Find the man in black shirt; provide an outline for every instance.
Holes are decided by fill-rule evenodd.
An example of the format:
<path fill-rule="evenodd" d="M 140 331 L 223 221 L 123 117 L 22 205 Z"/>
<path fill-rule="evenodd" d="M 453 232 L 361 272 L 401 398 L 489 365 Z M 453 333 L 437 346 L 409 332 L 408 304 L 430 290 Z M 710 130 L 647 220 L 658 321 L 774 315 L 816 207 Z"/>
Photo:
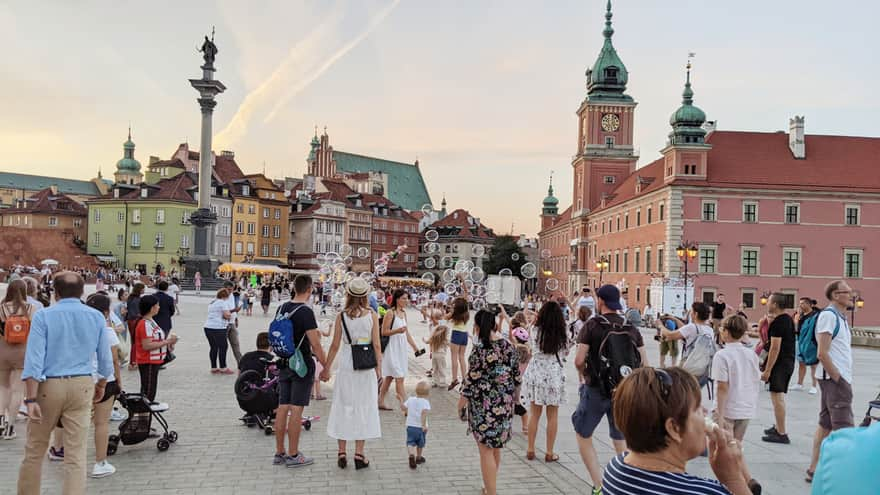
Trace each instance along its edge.
<path fill-rule="evenodd" d="M 724 294 L 718 294 L 716 301 L 711 304 L 712 310 L 712 318 L 711 325 L 717 335 L 720 330 L 720 326 L 721 322 L 726 315 L 733 311 L 727 307 Z"/>
<path fill-rule="evenodd" d="M 608 420 L 611 439 L 618 454 L 623 453 L 626 447 L 624 436 L 616 427 L 613 420 L 612 400 L 602 396 L 599 387 L 598 365 L 600 361 L 600 349 L 603 341 L 612 328 L 612 324 L 625 325 L 624 318 L 617 313 L 622 309 L 618 287 L 611 285 L 604 285 L 597 290 L 595 300 L 597 316 L 588 320 L 583 326 L 577 339 L 578 344 L 575 360 L 575 366 L 584 376 L 585 383 L 580 385 L 579 392 L 580 401 L 572 417 L 572 422 L 577 435 L 577 439 L 582 459 L 592 479 L 594 487 L 601 487 L 603 472 L 592 442 L 592 435 L 604 415 Z M 639 352 L 643 366 L 647 366 L 648 362 L 643 339 L 639 331 L 631 325 L 623 327 L 628 332 Z"/>
<path fill-rule="evenodd" d="M 307 366 L 307 374 L 302 378 L 289 368 L 288 360 L 282 360 L 279 375 L 279 406 L 276 412 L 275 430 L 276 438 L 276 453 L 273 460 L 273 465 L 284 465 L 288 467 L 298 467 L 312 464 L 315 460 L 305 456 L 299 449 L 299 439 L 301 431 L 301 423 L 304 407 L 309 405 L 310 396 L 315 377 L 315 365 L 313 355 L 323 367 L 327 361 L 320 341 L 321 337 L 313 310 L 308 304 L 312 288 L 312 278 L 307 275 L 298 275 L 294 281 L 294 294 L 291 300 L 283 304 L 278 310 L 278 314 L 293 313 L 290 317 L 293 323 L 293 341 L 300 351 Z M 285 436 L 289 438 L 289 451 L 284 448 Z"/>
<path fill-rule="evenodd" d="M 267 315 L 271 300 L 272 286 L 265 282 L 260 289 L 261 293 L 261 304 L 263 311 L 265 317 Z"/>
<path fill-rule="evenodd" d="M 785 396 L 787 392 L 790 379 L 794 371 L 796 347 L 795 326 L 793 320 L 784 310 L 785 295 L 779 293 L 773 293 L 768 302 L 768 312 L 773 318 L 770 324 L 768 333 L 770 340 L 770 346 L 764 371 L 761 380 L 768 383 L 776 422 L 774 426 L 765 431 L 766 435 L 761 438 L 765 442 L 789 444 L 790 441 L 786 431 L 785 420 Z"/>

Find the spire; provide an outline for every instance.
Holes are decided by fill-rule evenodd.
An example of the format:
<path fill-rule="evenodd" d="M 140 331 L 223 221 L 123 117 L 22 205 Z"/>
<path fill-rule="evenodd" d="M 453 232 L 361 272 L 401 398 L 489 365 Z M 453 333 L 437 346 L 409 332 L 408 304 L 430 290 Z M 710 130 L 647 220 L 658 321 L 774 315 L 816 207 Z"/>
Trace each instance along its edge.
<path fill-rule="evenodd" d="M 588 94 L 591 100 L 606 100 L 631 102 L 632 98 L 624 93 L 628 79 L 628 72 L 622 61 L 616 52 L 612 42 L 612 38 L 615 31 L 612 25 L 612 19 L 613 15 L 610 0 L 606 2 L 605 25 L 603 32 L 604 42 L 596 61 L 586 73 Z"/>
<path fill-rule="evenodd" d="M 548 197 L 553 196 L 553 187 L 552 185 L 553 171 L 551 171 L 549 181 L 548 193 Z"/>
<path fill-rule="evenodd" d="M 695 55 L 691 52 L 688 57 L 688 62 L 686 66 L 686 80 L 682 94 L 682 104 L 672 115 L 669 122 L 673 129 L 669 136 L 669 144 L 704 144 L 706 132 L 702 127 L 706 120 L 705 112 L 693 104 L 694 96 L 690 79 L 692 65 L 690 59 Z"/>
<path fill-rule="evenodd" d="M 690 78 L 691 68 L 692 66 L 690 60 L 689 60 L 686 67 L 686 81 L 682 95 L 683 99 L 682 100 L 682 105 L 693 105 L 693 92 L 691 88 Z"/>
<path fill-rule="evenodd" d="M 613 14 L 611 8 L 611 0 L 607 0 L 605 19 L 606 19 L 605 26 L 603 34 L 607 41 L 609 44 L 614 33 L 612 25 L 612 20 Z"/>
<path fill-rule="evenodd" d="M 130 142 L 131 138 L 131 125 L 129 122 L 128 131 L 128 139 Z"/>

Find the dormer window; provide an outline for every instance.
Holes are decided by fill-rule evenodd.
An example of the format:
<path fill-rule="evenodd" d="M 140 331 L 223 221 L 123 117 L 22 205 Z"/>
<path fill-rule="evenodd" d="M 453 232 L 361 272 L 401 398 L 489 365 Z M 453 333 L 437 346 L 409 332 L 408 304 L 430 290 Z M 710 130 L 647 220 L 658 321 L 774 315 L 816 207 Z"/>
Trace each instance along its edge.
<path fill-rule="evenodd" d="M 120 192 L 118 188 L 115 188 L 113 191 L 113 197 L 117 199 L 119 198 L 119 192 Z"/>
<path fill-rule="evenodd" d="M 605 68 L 605 79 L 610 83 L 617 83 L 618 68 L 613 66 Z"/>
<path fill-rule="evenodd" d="M 249 185 L 243 185 L 242 188 L 242 195 L 247 196 L 251 195 L 250 194 L 250 189 Z"/>
<path fill-rule="evenodd" d="M 148 196 L 148 189 L 146 188 L 142 188 L 141 191 L 141 195 L 140 193 L 141 198 L 147 198 Z"/>

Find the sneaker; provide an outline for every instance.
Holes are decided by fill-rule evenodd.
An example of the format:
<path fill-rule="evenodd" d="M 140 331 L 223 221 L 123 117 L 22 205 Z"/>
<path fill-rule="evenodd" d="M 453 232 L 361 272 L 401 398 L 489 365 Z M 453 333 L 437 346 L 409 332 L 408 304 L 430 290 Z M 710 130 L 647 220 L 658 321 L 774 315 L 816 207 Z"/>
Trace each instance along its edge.
<path fill-rule="evenodd" d="M 150 405 L 151 411 L 156 412 L 163 412 L 168 410 L 170 406 L 166 403 L 156 402 L 151 402 Z"/>
<path fill-rule="evenodd" d="M 111 413 L 110 420 L 116 422 L 123 421 L 129 416 L 124 412 L 116 408 L 115 407 Z"/>
<path fill-rule="evenodd" d="M 285 453 L 276 453 L 273 458 L 273 460 L 272 464 L 275 465 L 280 465 L 285 464 L 288 457 Z"/>
<path fill-rule="evenodd" d="M 811 387 L 808 392 L 810 395 L 814 395 L 817 394 L 818 391 L 816 387 Z"/>
<path fill-rule="evenodd" d="M 764 435 L 778 434 L 775 425 L 774 425 L 769 428 L 764 430 Z"/>
<path fill-rule="evenodd" d="M 753 495 L 761 495 L 762 493 L 762 486 L 754 479 L 752 479 L 748 481 L 748 487 Z"/>
<path fill-rule="evenodd" d="M 17 435 L 15 431 L 13 423 L 6 423 L 2 431 L 2 438 L 5 440 L 10 440 L 15 439 Z"/>
<path fill-rule="evenodd" d="M 603 495 L 603 492 L 601 487 L 594 487 L 591 492 L 591 495 Z"/>
<path fill-rule="evenodd" d="M 780 434 L 777 432 L 775 432 L 762 437 L 762 441 L 771 443 L 790 444 L 790 440 L 787 434 Z"/>
<path fill-rule="evenodd" d="M 799 391 L 804 389 L 804 386 L 801 384 L 796 384 L 791 387 L 791 390 L 795 391 Z"/>
<path fill-rule="evenodd" d="M 64 461 L 64 447 L 56 450 L 54 447 L 50 447 L 48 453 L 48 458 L 52 461 Z"/>
<path fill-rule="evenodd" d="M 95 464 L 91 474 L 91 478 L 101 478 L 109 476 L 116 472 L 116 468 L 111 464 L 105 460 Z"/>
<path fill-rule="evenodd" d="M 314 459 L 304 456 L 301 452 L 294 456 L 287 456 L 285 463 L 286 467 L 290 468 L 294 468 L 299 467 L 310 465 L 314 463 Z"/>

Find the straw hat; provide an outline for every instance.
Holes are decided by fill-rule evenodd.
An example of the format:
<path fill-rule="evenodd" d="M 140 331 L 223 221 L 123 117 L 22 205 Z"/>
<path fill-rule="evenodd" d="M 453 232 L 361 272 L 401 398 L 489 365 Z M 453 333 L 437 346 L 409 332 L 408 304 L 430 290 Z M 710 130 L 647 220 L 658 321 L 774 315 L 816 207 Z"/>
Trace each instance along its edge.
<path fill-rule="evenodd" d="M 367 295 L 369 291 L 370 287 L 368 283 L 364 279 L 357 277 L 348 282 L 346 289 L 349 295 L 355 297 L 362 297 Z"/>

